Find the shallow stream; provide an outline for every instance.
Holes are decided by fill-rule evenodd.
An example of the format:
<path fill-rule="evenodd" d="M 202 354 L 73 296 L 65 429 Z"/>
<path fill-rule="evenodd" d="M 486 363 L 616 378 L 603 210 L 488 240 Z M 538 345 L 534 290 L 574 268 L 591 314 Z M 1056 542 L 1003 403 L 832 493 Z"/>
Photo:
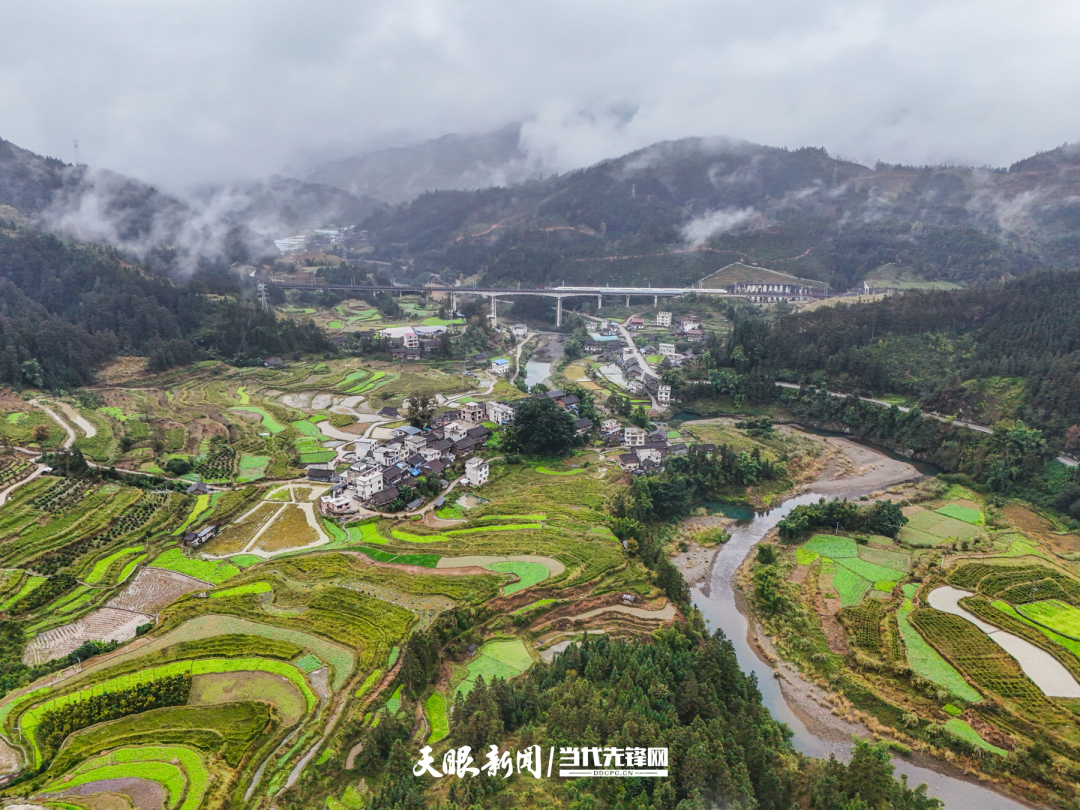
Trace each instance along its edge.
<path fill-rule="evenodd" d="M 793 745 L 801 752 L 812 757 L 828 757 L 831 753 L 843 760 L 849 759 L 853 746 L 841 731 L 823 737 L 809 730 L 789 704 L 771 667 L 755 652 L 748 640 L 748 621 L 740 610 L 735 596 L 733 579 L 739 567 L 758 542 L 787 514 L 796 506 L 816 502 L 822 495 L 811 492 L 793 498 L 767 512 L 745 519 L 745 506 L 739 505 L 730 516 L 743 519 L 730 527 L 731 539 L 717 550 L 710 577 L 704 588 L 692 588 L 692 600 L 703 615 L 710 630 L 722 629 L 734 646 L 741 670 L 755 673 L 764 704 L 776 719 L 786 724 L 794 732 Z M 907 774 L 910 785 L 927 784 L 929 794 L 942 800 L 948 810 L 1023 810 L 1026 806 L 982 786 L 919 766 L 895 756 L 896 775 Z M 787 670 L 786 677 L 803 693 L 814 687 Z M 859 733 L 869 736 L 867 729 L 859 727 Z"/>

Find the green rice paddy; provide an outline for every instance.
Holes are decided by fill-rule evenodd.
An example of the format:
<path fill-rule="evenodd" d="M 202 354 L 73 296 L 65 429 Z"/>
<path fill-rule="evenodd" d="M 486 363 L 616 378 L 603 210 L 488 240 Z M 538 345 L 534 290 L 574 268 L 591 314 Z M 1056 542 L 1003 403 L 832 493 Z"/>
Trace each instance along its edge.
<path fill-rule="evenodd" d="M 186 557 L 179 548 L 168 550 L 159 555 L 152 563 L 150 567 L 159 568 L 176 572 L 217 585 L 223 582 L 239 573 L 239 569 L 227 562 L 221 561 L 205 561 Z"/>
<path fill-rule="evenodd" d="M 957 504 L 949 504 L 936 510 L 937 513 L 960 520 L 971 525 L 982 525 L 984 521 L 982 513 L 979 510 Z"/>
<path fill-rule="evenodd" d="M 16 593 L 0 604 L 0 611 L 6 610 L 38 587 L 46 581 L 46 577 L 34 576 L 29 576 L 26 581 Z"/>
<path fill-rule="evenodd" d="M 910 599 L 905 599 L 904 604 L 897 610 L 897 621 L 906 650 L 909 664 L 917 675 L 947 690 L 957 697 L 969 703 L 979 703 L 983 698 L 963 678 L 909 623 L 908 617 L 913 609 Z"/>
<path fill-rule="evenodd" d="M 522 641 L 517 638 L 505 640 L 495 640 L 485 643 L 479 650 L 476 657 L 468 664 L 465 677 L 456 690 L 467 696 L 475 684 L 476 679 L 482 675 L 488 684 L 495 677 L 510 679 L 518 676 L 530 667 L 533 661 Z"/>
<path fill-rule="evenodd" d="M 503 590 L 503 595 L 510 595 L 539 583 L 547 579 L 550 573 L 547 567 L 542 564 L 533 562 L 520 562 L 509 561 L 489 564 L 483 567 L 501 573 L 510 573 L 518 576 L 520 581 L 506 585 Z"/>
<path fill-rule="evenodd" d="M 1056 599 L 1051 599 L 1017 606 L 1017 611 L 1023 616 L 1060 634 L 1080 641 L 1080 610 Z"/>
<path fill-rule="evenodd" d="M 967 722 L 955 717 L 948 720 L 944 725 L 946 731 L 980 748 L 1003 757 L 1008 757 L 1008 752 L 983 740 L 973 728 Z"/>
<path fill-rule="evenodd" d="M 255 406 L 234 406 L 230 410 L 244 411 L 259 414 L 262 418 L 262 423 L 263 428 L 273 434 L 280 433 L 286 429 L 276 421 L 272 415 L 262 408 Z"/>
<path fill-rule="evenodd" d="M 85 581 L 90 584 L 95 584 L 101 581 L 105 576 L 110 566 L 119 559 L 144 550 L 146 546 L 140 545 L 125 548 L 97 561 L 93 567 L 90 574 L 86 577 Z"/>
<path fill-rule="evenodd" d="M 269 592 L 273 589 L 269 582 L 258 581 L 220 590 L 215 590 L 209 594 L 210 598 L 225 598 L 249 594 L 260 594 Z"/>
<path fill-rule="evenodd" d="M 427 741 L 429 745 L 439 742 L 449 734 L 449 726 L 447 716 L 447 701 L 439 692 L 433 692 L 424 703 L 424 711 L 431 729 L 431 733 Z"/>

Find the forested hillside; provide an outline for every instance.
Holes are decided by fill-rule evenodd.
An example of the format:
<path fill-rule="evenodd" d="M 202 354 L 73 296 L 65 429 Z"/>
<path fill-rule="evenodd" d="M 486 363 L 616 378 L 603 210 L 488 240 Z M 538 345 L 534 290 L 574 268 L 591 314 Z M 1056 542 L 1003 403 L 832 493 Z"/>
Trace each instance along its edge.
<path fill-rule="evenodd" d="M 300 326 L 289 320 L 279 321 L 241 297 L 237 278 L 226 274 L 204 273 L 182 286 L 138 266 L 113 249 L 74 244 L 30 230 L 7 228 L 0 220 L 0 384 L 68 389 L 90 382 L 96 369 L 119 354 L 150 355 L 152 368 L 158 370 L 207 358 L 220 358 L 241 366 L 261 361 L 265 355 L 317 351 L 329 348 L 324 335 L 313 326 Z"/>
<path fill-rule="evenodd" d="M 912 291 L 874 303 L 834 306 L 783 316 L 771 323 L 755 317 L 739 319 L 733 330 L 728 350 L 742 368 L 757 368 L 791 381 L 812 381 L 833 389 L 871 395 L 897 394 L 923 404 L 926 408 L 991 424 L 1002 418 L 1019 418 L 1076 449 L 1080 431 L 1069 429 L 1080 423 L 1080 277 L 1077 271 L 1038 272 L 1007 283 L 953 292 Z"/>
<path fill-rule="evenodd" d="M 946 167 L 864 166 L 832 157 L 821 149 L 786 150 L 718 139 L 688 139 L 664 143 L 563 176 L 499 189 L 430 192 L 405 205 L 378 210 L 361 224 L 376 249 L 376 258 L 405 260 L 417 274 L 435 273 L 446 279 L 477 274 L 486 283 L 556 284 L 565 279 L 580 282 L 690 283 L 733 261 L 748 261 L 846 289 L 885 265 L 923 279 L 970 283 L 993 280 L 1047 266 L 1072 266 L 1077 264 L 1080 170 L 1075 148 L 1065 147 L 999 170 Z"/>

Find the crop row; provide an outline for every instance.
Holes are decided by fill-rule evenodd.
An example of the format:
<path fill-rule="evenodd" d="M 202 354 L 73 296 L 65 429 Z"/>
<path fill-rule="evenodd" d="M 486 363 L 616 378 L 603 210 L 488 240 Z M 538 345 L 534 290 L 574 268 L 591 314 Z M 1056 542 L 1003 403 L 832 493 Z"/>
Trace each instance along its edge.
<path fill-rule="evenodd" d="M 854 637 L 856 645 L 876 655 L 882 653 L 882 622 L 886 612 L 881 602 L 876 599 L 870 599 L 857 606 L 844 609 L 841 614 L 842 620 Z"/>
<path fill-rule="evenodd" d="M 195 751 L 182 746 L 147 745 L 134 748 L 123 748 L 86 761 L 80 765 L 69 779 L 49 785 L 49 791 L 60 791 L 95 781 L 135 776 L 159 783 L 166 789 L 168 808 L 178 810 L 196 810 L 201 804 L 210 783 L 210 774 L 200 755 Z"/>
<path fill-rule="evenodd" d="M 969 590 L 977 590 L 991 597 L 999 597 L 1015 603 L 1050 598 L 1060 598 L 1074 605 L 1080 605 L 1080 583 L 1063 572 L 1044 566 L 1035 565 L 1021 566 L 996 566 L 983 563 L 969 563 L 950 572 L 948 579 L 951 585 Z"/>
<path fill-rule="evenodd" d="M 5 727 L 10 730 L 19 729 L 30 746 L 35 765 L 41 762 L 41 753 L 38 749 L 33 731 L 46 714 L 82 703 L 92 697 L 97 698 L 116 693 L 124 693 L 167 678 L 227 672 L 263 672 L 284 677 L 299 689 L 305 700 L 308 713 L 314 708 L 318 700 L 303 674 L 293 665 L 282 661 L 260 657 L 244 657 L 240 658 L 184 660 L 144 669 L 52 698 L 32 708 L 27 707 L 39 697 L 37 692 L 21 696 L 5 706 L 3 712 Z"/>
<path fill-rule="evenodd" d="M 228 480 L 232 477 L 237 461 L 237 451 L 225 443 L 213 448 L 209 454 L 197 463 L 194 472 L 205 480 L 210 481 L 223 481 Z"/>
<path fill-rule="evenodd" d="M 30 564 L 34 569 L 50 574 L 69 566 L 84 554 L 91 550 L 108 546 L 117 540 L 138 530 L 146 525 L 166 502 L 167 496 L 162 493 L 147 493 L 133 504 L 120 513 L 119 517 L 104 530 L 46 552 L 34 558 Z"/>
<path fill-rule="evenodd" d="M 88 490 L 93 486 L 93 482 L 89 479 L 69 478 L 65 477 L 57 481 L 43 493 L 29 502 L 29 505 L 36 509 L 55 513 L 79 501 Z"/>
<path fill-rule="evenodd" d="M 1015 700 L 1034 714 L 1045 708 L 1048 702 L 1039 689 L 1026 676 L 1012 657 L 1003 654 L 1000 648 L 980 630 L 965 619 L 938 611 L 923 609 L 912 613 L 910 621 L 966 678 L 981 689 Z"/>
<path fill-rule="evenodd" d="M 6 457 L 0 457 L 0 488 L 7 484 L 15 483 L 28 475 L 34 467 L 30 464 L 26 463 L 15 457 L 10 456 Z"/>
<path fill-rule="evenodd" d="M 919 632 L 908 619 L 914 614 L 910 600 L 905 600 L 904 604 L 896 613 L 897 624 L 905 646 L 908 662 L 915 673 L 921 677 L 947 690 L 956 696 L 970 703 L 976 703 L 982 701 L 982 696 L 966 682 L 960 674 Z"/>

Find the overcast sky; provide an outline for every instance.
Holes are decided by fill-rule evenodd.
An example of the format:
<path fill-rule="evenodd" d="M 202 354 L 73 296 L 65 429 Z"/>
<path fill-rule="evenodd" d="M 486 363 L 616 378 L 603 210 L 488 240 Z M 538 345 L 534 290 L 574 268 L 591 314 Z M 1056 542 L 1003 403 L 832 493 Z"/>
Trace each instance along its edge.
<path fill-rule="evenodd" d="M 692 135 L 725 135 L 778 146 L 823 146 L 835 155 L 865 162 L 957 162 L 1000 165 L 1080 137 L 1080 3 L 1054 0 L 1037 3 L 996 0 L 740 0 L 543 0 L 304 0 L 102 0 L 70 2 L 0 0 L 0 136 L 34 151 L 73 161 L 72 141 L 78 138 L 82 160 L 172 187 L 276 172 L 303 153 L 457 132 L 479 132 L 524 119 L 529 145 L 559 170 L 584 165 L 660 140 Z"/>

